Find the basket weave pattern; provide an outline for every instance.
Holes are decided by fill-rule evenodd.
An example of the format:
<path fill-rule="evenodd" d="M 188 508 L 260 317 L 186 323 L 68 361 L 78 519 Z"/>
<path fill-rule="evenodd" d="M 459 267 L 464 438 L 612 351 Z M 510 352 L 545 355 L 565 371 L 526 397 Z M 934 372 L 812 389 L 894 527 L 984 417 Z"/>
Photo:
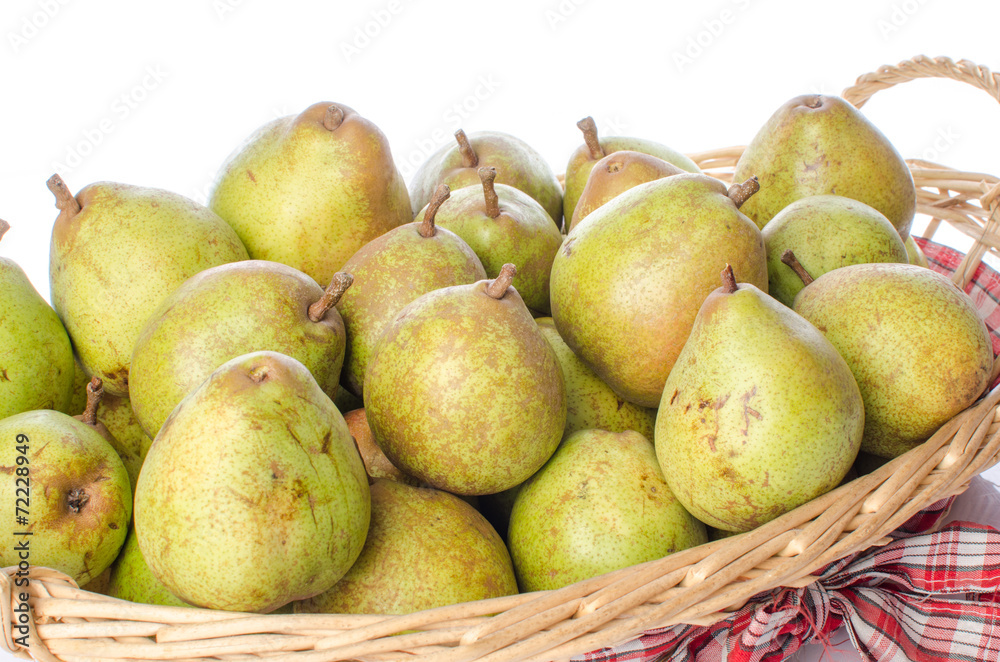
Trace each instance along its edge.
<path fill-rule="evenodd" d="M 905 455 L 748 533 L 717 541 L 559 589 L 444 607 L 400 616 L 360 615 L 257 615 L 135 604 L 80 590 L 63 574 L 44 568 L 31 568 L 31 632 L 27 651 L 13 644 L 14 607 L 19 603 L 9 568 L 0 575 L 0 615 L 6 647 L 17 655 L 41 660 L 150 659 L 260 659 L 276 655 L 306 662 L 353 659 L 373 661 L 411 659 L 457 662 L 467 660 L 558 660 L 628 640 L 647 630 L 683 623 L 709 624 L 725 617 L 757 593 L 782 586 L 801 587 L 814 581 L 813 573 L 830 562 L 888 540 L 886 536 L 920 510 L 941 499 L 962 492 L 973 477 L 1000 460 L 1000 388 L 995 388 L 982 400 L 944 425 L 929 441 Z M 975 241 L 954 278 L 963 287 L 987 252 L 1000 256 L 1000 178 L 911 159 L 909 164 L 918 190 L 917 211 L 932 217 L 926 237 L 946 222 Z M 1000 102 L 1000 79 L 987 69 L 968 62 L 920 57 L 863 76 L 842 95 L 860 108 L 876 91 L 916 78 L 950 78 L 982 88 Z M 690 155 L 707 173 L 729 181 L 742 146 Z"/>

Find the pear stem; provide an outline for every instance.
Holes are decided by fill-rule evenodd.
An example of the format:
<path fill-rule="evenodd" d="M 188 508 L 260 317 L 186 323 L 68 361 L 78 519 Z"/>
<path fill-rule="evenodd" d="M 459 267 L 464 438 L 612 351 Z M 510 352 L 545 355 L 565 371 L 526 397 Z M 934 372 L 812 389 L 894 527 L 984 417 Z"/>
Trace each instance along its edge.
<path fill-rule="evenodd" d="M 329 286 L 319 300 L 310 305 L 308 312 L 310 320 L 317 323 L 323 320 L 327 312 L 336 305 L 353 282 L 353 276 L 346 272 L 337 272 L 334 275 Z"/>
<path fill-rule="evenodd" d="M 731 294 L 737 291 L 737 283 L 731 265 L 727 263 L 724 269 L 722 270 L 721 275 L 723 283 L 723 291 L 728 294 Z"/>
<path fill-rule="evenodd" d="M 791 249 L 786 249 L 782 254 L 780 258 L 782 262 L 790 267 L 802 281 L 805 287 L 807 286 L 815 280 L 806 270 L 803 266 L 797 259 Z"/>
<path fill-rule="evenodd" d="M 577 126 L 583 133 L 585 142 L 588 149 L 593 160 L 598 160 L 602 158 L 606 155 L 600 144 L 596 124 L 590 115 L 577 122 Z"/>
<path fill-rule="evenodd" d="M 421 223 L 418 227 L 418 231 L 421 236 L 425 238 L 433 237 L 436 233 L 435 217 L 440 207 L 450 196 L 450 187 L 446 184 L 442 183 L 437 188 L 432 198 L 428 204 L 424 212 L 424 217 Z"/>
<path fill-rule="evenodd" d="M 757 176 L 753 176 L 741 184 L 735 183 L 728 189 L 727 194 L 735 204 L 738 209 L 753 195 L 760 190 L 760 185 Z"/>
<path fill-rule="evenodd" d="M 494 182 L 497 175 L 496 168 L 491 166 L 484 166 L 478 169 L 478 173 L 483 185 L 486 207 L 486 213 L 490 218 L 495 219 L 500 215 L 499 199 L 495 189 Z"/>
<path fill-rule="evenodd" d="M 332 131 L 336 130 L 342 123 L 344 119 L 344 111 L 335 105 L 330 105 L 327 109 L 323 121 L 323 125 L 327 130 Z"/>
<path fill-rule="evenodd" d="M 494 299 L 502 299 L 511 283 L 517 271 L 515 266 L 509 262 L 503 265 L 498 276 L 486 287 L 486 293 Z"/>
<path fill-rule="evenodd" d="M 459 150 L 462 157 L 463 166 L 469 168 L 478 166 L 479 162 L 478 156 L 473 149 L 463 129 L 460 129 L 454 134 L 459 146 Z"/>
<path fill-rule="evenodd" d="M 74 217 L 79 212 L 81 208 L 78 202 L 75 198 L 69 191 L 65 183 L 58 174 L 54 174 L 47 181 L 47 186 L 54 195 L 56 199 L 56 206 L 62 213 L 66 213 L 70 219 Z"/>
<path fill-rule="evenodd" d="M 10 226 L 7 222 L 0 218 L 0 240 L 10 228 Z"/>
<path fill-rule="evenodd" d="M 97 425 L 97 409 L 103 397 L 104 392 L 102 380 L 95 375 L 88 384 L 86 388 L 87 394 L 87 400 L 85 409 L 81 417 L 82 422 L 93 427 Z"/>

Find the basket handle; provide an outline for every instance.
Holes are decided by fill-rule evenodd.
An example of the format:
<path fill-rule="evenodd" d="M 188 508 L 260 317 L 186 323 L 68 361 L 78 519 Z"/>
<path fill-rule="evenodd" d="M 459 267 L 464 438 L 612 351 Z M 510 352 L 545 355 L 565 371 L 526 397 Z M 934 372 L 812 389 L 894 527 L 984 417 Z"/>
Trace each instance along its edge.
<path fill-rule="evenodd" d="M 952 59 L 945 57 L 930 58 L 922 54 L 902 62 L 894 66 L 885 65 L 873 72 L 860 76 L 854 84 L 843 91 L 841 96 L 858 108 L 862 107 L 874 93 L 898 84 L 921 78 L 946 78 L 966 83 L 983 90 L 1000 103 L 1000 74 L 995 74 L 987 67 L 977 65 L 967 60 L 960 60 L 956 63 Z"/>

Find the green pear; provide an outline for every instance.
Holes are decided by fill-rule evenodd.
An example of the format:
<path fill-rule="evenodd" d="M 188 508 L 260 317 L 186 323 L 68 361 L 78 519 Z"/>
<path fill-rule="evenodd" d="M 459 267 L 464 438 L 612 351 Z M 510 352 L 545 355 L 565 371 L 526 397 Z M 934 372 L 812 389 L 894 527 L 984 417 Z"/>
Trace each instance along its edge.
<path fill-rule="evenodd" d="M 510 518 L 508 542 L 521 591 L 555 589 L 612 571 L 659 558 L 707 542 L 706 527 L 683 508 L 665 483 L 651 442 L 635 431 L 618 433 L 596 430 L 581 430 L 569 436 L 543 468 L 528 481 L 517 495 Z"/>
<path fill-rule="evenodd" d="M 256 352 L 235 358 L 218 368 L 174 410 L 155 439 L 140 474 L 135 497 L 135 529 L 142 555 L 155 576 L 178 598 L 198 607 L 267 613 L 293 600 L 304 599 L 327 590 L 349 569 L 360 553 L 369 526 L 370 500 L 365 470 L 340 413 L 300 361 L 274 352 Z"/>
<path fill-rule="evenodd" d="M 133 413 L 129 399 L 106 393 L 101 399 L 95 415 L 97 421 L 102 424 L 109 433 L 109 442 L 121 458 L 129 476 L 133 494 L 143 462 L 152 444 L 152 440 L 140 426 Z"/>
<path fill-rule="evenodd" d="M 680 167 L 652 155 L 629 150 L 619 150 L 607 155 L 595 164 L 592 169 L 575 207 L 571 221 L 567 225 L 567 231 L 571 230 L 585 217 L 595 209 L 620 194 L 639 184 L 684 172 Z"/>
<path fill-rule="evenodd" d="M 481 260 L 488 278 L 496 278 L 504 264 L 511 263 L 518 268 L 518 291 L 528 308 L 543 314 L 549 312 L 549 284 L 551 264 L 564 238 L 541 205 L 526 194 L 510 186 L 494 183 L 499 173 L 491 166 L 483 166 L 478 170 L 481 186 L 470 186 L 457 191 L 436 210 L 435 219 L 437 226 L 452 231 L 466 242 Z M 417 220 L 422 220 L 429 207 L 417 215 Z"/>
<path fill-rule="evenodd" d="M 432 488 L 416 487 L 385 479 L 375 479 L 370 488 L 372 504 L 371 526 L 363 549 L 357 561 L 339 582 L 326 592 L 294 605 L 296 613 L 402 614 L 443 606 L 516 594 L 517 586 L 509 554 L 500 537 L 480 513 L 456 496 Z"/>
<path fill-rule="evenodd" d="M 887 138 L 852 105 L 838 96 L 805 95 L 790 99 L 774 113 L 751 141 L 739 159 L 734 172 L 735 182 L 750 176 L 759 177 L 761 192 L 748 201 L 742 210 L 762 228 L 779 212 L 793 202 L 804 197 L 822 194 L 834 194 L 858 200 L 878 210 L 893 224 L 902 239 L 906 239 L 915 212 L 916 194 L 911 174 L 905 162 Z"/>
<path fill-rule="evenodd" d="M 732 531 L 748 531 L 836 487 L 851 467 L 860 446 L 865 417 L 861 394 L 849 367 L 824 335 L 798 314 L 748 283 L 737 284 L 729 266 L 723 272 L 724 285 L 709 295 L 699 311 L 689 337 L 668 378 L 657 416 L 655 432 L 656 454 L 668 485 L 683 505 L 696 517 L 712 527 Z"/>
<path fill-rule="evenodd" d="M 364 399 L 367 418 L 375 439 L 390 461 L 404 472 L 436 488 L 462 495 L 494 494 L 524 481 L 543 465 L 559 443 L 566 420 L 566 398 L 561 372 L 554 354 L 512 284 L 515 268 L 507 264 L 495 280 L 445 288 L 423 295 L 404 308 L 382 334 L 365 374 Z"/>
<path fill-rule="evenodd" d="M 649 154 L 674 165 L 684 171 L 697 173 L 701 170 L 689 157 L 669 147 L 647 139 L 621 136 L 599 137 L 597 127 L 592 117 L 588 116 L 576 123 L 584 137 L 584 144 L 580 146 L 572 153 L 565 170 L 565 191 L 563 205 L 563 213 L 568 226 L 574 216 L 576 206 L 592 171 L 597 162 L 614 152 L 626 150 Z"/>
<path fill-rule="evenodd" d="M 247 259 L 247 252 L 233 230 L 210 210 L 172 192 L 106 182 L 88 185 L 74 198 L 57 174 L 47 182 L 56 197 L 60 213 L 53 227 L 50 254 L 50 279 L 52 304 L 65 325 L 77 353 L 88 374 L 102 378 L 105 390 L 119 396 L 128 396 L 128 376 L 132 349 L 145 322 L 169 294 L 191 276 L 213 266 Z"/>
<path fill-rule="evenodd" d="M 767 251 L 769 294 L 786 305 L 791 306 L 795 296 L 804 287 L 801 278 L 781 260 L 785 250 L 792 250 L 801 265 L 814 278 L 834 269 L 852 264 L 883 262 L 906 263 L 907 257 L 906 248 L 892 224 L 879 212 L 868 205 L 846 197 L 834 195 L 816 195 L 797 200 L 781 211 L 763 228 L 762 233 Z"/>
<path fill-rule="evenodd" d="M 559 228 L 562 216 L 562 188 L 554 172 L 541 155 L 524 141 L 505 133 L 493 131 L 475 132 L 468 136 L 460 128 L 455 134 L 456 144 L 445 146 L 426 160 L 414 174 L 410 186 L 410 195 L 414 217 L 428 204 L 440 184 L 447 184 L 453 192 L 465 187 L 480 185 L 479 167 L 492 166 L 497 170 L 497 182 L 517 189 L 536 201 Z"/>
<path fill-rule="evenodd" d="M 376 443 L 367 419 L 364 407 L 344 412 L 344 420 L 355 443 L 365 467 L 366 473 L 370 479 L 383 478 L 412 485 L 419 485 L 419 481 L 403 472 L 388 459 Z"/>
<path fill-rule="evenodd" d="M 919 246 L 916 243 L 912 235 L 908 235 L 904 243 L 906 249 L 908 261 L 911 264 L 928 268 L 929 266 L 926 256 Z"/>
<path fill-rule="evenodd" d="M 821 330 L 844 358 L 854 374 L 864 399 L 865 423 L 862 451 L 891 458 L 907 452 L 931 436 L 939 427 L 975 402 L 989 385 L 993 364 L 993 350 L 988 330 L 971 298 L 944 276 L 924 267 L 907 264 L 866 264 L 843 267 L 820 276 L 797 295 L 793 309 Z"/>
<path fill-rule="evenodd" d="M 722 182 L 706 175 L 685 173 L 638 185 L 592 212 L 568 234 L 553 263 L 550 288 L 552 317 L 564 342 L 622 399 L 644 407 L 657 408 L 669 371 L 685 342 L 702 301 L 718 286 L 718 272 L 729 262 L 747 281 L 766 291 L 767 279 L 765 248 L 759 229 L 737 207 L 753 189 L 753 181 L 732 187 L 732 198 Z"/>
<path fill-rule="evenodd" d="M 87 387 L 91 379 L 87 374 L 85 369 L 79 359 L 74 352 L 74 369 L 73 374 L 72 389 L 66 406 L 57 410 L 70 415 L 74 415 L 78 412 L 82 412 L 86 407 L 88 399 L 88 394 Z"/>
<path fill-rule="evenodd" d="M 326 292 L 309 276 L 283 264 L 259 260 L 248 260 L 206 270 L 189 279 L 174 291 L 151 317 L 135 344 L 130 375 L 132 409 L 139 424 L 150 437 L 154 437 L 173 409 L 217 368 L 227 361 L 243 354 L 267 350 L 285 354 L 305 364 L 326 394 L 332 398 L 337 392 L 346 344 L 344 324 L 334 306 L 351 283 L 350 274 L 340 273 L 332 280 Z"/>
<path fill-rule="evenodd" d="M 129 531 L 121 551 L 110 569 L 110 575 L 105 593 L 112 597 L 135 603 L 168 606 L 188 607 L 192 606 L 175 597 L 152 572 L 144 559 L 133 527 Z"/>
<path fill-rule="evenodd" d="M 393 160 L 387 139 L 376 126 L 346 105 L 323 102 L 312 105 L 301 114 L 277 119 L 259 128 L 220 168 L 208 205 L 234 228 L 253 259 L 280 262 L 304 272 L 321 284 L 326 284 L 353 254 L 372 239 L 412 219 L 406 186 Z"/>
<path fill-rule="evenodd" d="M 447 185 L 442 185 L 421 222 L 404 224 L 369 242 L 350 258 L 343 268 L 354 276 L 354 282 L 337 303 L 337 309 L 343 319 L 347 335 L 342 382 L 348 390 L 361 398 L 366 369 L 376 342 L 385 328 L 403 307 L 425 293 L 448 286 L 473 283 L 486 278 L 486 273 L 480 260 L 470 246 L 451 230 L 435 226 L 435 213 L 450 193 Z"/>
<path fill-rule="evenodd" d="M 0 565 L 15 566 L 26 561 L 32 565 L 49 567 L 65 573 L 81 585 L 87 584 L 111 565 L 124 542 L 132 512 L 132 496 L 126 469 L 113 448 L 93 427 L 66 414 L 51 410 L 37 410 L 14 415 L 0 421 L 0 438 L 5 440 L 0 453 L 0 470 L 5 476 L 0 483 L 0 495 L 4 537 L 9 541 L 0 551 Z"/>
<path fill-rule="evenodd" d="M 561 370 L 566 391 L 567 411 L 567 420 L 563 438 L 577 431 L 587 429 L 596 429 L 614 432 L 637 431 L 649 440 L 653 438 L 656 411 L 621 400 L 563 341 L 552 318 L 540 318 L 535 320 L 541 332 L 554 351 Z"/>
<path fill-rule="evenodd" d="M 74 376 L 73 354 L 68 334 L 56 313 L 37 292 L 22 269 L 12 260 L 0 258 L 0 340 L 0 418 L 31 410 L 46 409 L 66 411 L 70 402 Z M 0 219 L 0 239 L 11 226 Z"/>

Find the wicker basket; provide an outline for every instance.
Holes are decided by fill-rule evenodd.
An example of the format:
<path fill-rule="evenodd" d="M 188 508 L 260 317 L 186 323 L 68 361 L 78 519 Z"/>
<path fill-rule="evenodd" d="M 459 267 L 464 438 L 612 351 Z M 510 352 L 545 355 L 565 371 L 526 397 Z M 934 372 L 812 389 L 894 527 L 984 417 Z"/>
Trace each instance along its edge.
<path fill-rule="evenodd" d="M 751 532 L 711 543 L 555 590 L 444 607 L 401 616 L 259 615 L 139 605 L 80 590 L 63 574 L 44 568 L 32 568 L 29 649 L 19 648 L 11 640 L 17 602 L 10 571 L 0 575 L 0 613 L 7 647 L 20 656 L 40 660 L 181 659 L 256 659 L 274 656 L 308 662 L 327 660 L 558 660 L 628 640 L 647 630 L 681 623 L 706 624 L 722 619 L 756 593 L 782 586 L 802 587 L 814 581 L 813 572 L 836 559 L 887 541 L 887 535 L 920 510 L 945 497 L 963 492 L 971 478 L 1000 460 L 1000 387 L 942 427 L 929 441 L 905 455 Z M 925 236 L 931 236 L 943 221 L 973 238 L 974 244 L 954 277 L 964 287 L 987 252 L 998 253 L 999 179 L 916 160 L 909 162 L 918 190 L 917 212 L 933 217 Z M 949 78 L 978 86 L 1000 101 L 1000 77 L 969 62 L 919 57 L 863 76 L 842 95 L 859 107 L 876 91 L 915 78 Z M 727 180 L 743 148 L 736 147 L 691 155 L 709 173 Z"/>

